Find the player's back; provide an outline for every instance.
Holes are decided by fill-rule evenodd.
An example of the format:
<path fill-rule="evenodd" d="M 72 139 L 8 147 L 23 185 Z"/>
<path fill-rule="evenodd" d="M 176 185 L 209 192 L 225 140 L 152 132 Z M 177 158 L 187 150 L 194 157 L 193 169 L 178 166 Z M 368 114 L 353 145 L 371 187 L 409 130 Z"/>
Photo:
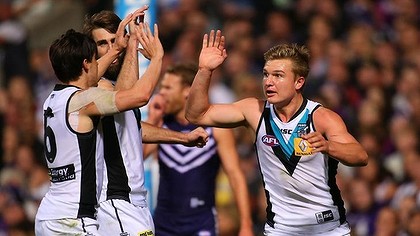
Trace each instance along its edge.
<path fill-rule="evenodd" d="M 37 218 L 42 220 L 87 217 L 94 218 L 95 216 L 98 194 L 97 190 L 98 186 L 97 180 L 101 180 L 100 176 L 97 176 L 96 161 L 96 128 L 89 132 L 85 133 L 79 133 L 72 128 L 67 117 L 68 106 L 70 97 L 74 95 L 79 89 L 73 86 L 57 85 L 44 103 L 44 141 L 46 146 L 45 152 L 51 183 L 50 189 L 42 201 L 37 214 Z M 95 118 L 94 122 L 95 128 L 97 123 Z"/>

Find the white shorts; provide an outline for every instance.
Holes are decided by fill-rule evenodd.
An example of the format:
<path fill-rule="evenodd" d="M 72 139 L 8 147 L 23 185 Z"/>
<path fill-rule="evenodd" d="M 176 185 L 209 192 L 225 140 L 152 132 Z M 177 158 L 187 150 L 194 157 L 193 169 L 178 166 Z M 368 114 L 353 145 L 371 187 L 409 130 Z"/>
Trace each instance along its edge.
<path fill-rule="evenodd" d="M 129 235 L 134 236 L 149 236 L 154 235 L 155 230 L 154 227 L 153 219 L 150 212 L 148 207 L 142 207 L 136 206 L 124 200 L 111 199 L 100 203 L 98 211 L 97 218 L 99 225 L 98 232 L 102 235 L 108 235 L 125 236 Z"/>
<path fill-rule="evenodd" d="M 35 219 L 35 235 L 39 236 L 54 235 L 72 235 L 95 236 L 99 236 L 98 229 L 98 223 L 96 220 L 89 218 L 85 217 L 83 218 L 69 219 L 71 218 L 52 220 L 41 220 Z"/>
<path fill-rule="evenodd" d="M 307 235 L 332 236 L 350 236 L 350 228 L 348 223 L 347 222 L 342 224 L 338 227 L 330 231 L 325 232 L 317 234 L 311 233 L 305 234 L 299 233 L 301 234 L 291 234 L 290 232 L 284 233 L 286 232 L 280 232 L 267 224 L 265 224 L 264 234 L 262 235 L 267 236 L 280 236 L 285 235 L 283 236 L 302 235 Z"/>

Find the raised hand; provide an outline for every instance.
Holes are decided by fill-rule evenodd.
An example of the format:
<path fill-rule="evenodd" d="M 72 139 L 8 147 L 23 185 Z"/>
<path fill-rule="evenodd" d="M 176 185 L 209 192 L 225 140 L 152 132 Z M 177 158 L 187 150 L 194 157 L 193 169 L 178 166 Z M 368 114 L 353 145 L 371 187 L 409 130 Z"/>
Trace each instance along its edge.
<path fill-rule="evenodd" d="M 138 23 L 137 19 L 140 18 L 144 19 L 145 13 L 145 11 L 149 9 L 149 7 L 148 5 L 144 5 L 144 6 L 138 9 L 131 14 L 133 14 L 132 19 L 129 23 L 129 30 L 130 38 L 133 36 L 135 39 L 137 35 L 135 32 L 137 30 L 136 27 L 138 27 L 139 21 Z"/>
<path fill-rule="evenodd" d="M 123 51 L 127 46 L 128 42 L 128 35 L 125 34 L 125 27 L 134 19 L 133 14 L 134 13 L 130 13 L 121 21 L 118 27 L 115 37 L 115 43 L 113 44 L 113 48 L 119 52 Z"/>
<path fill-rule="evenodd" d="M 157 24 L 154 24 L 154 32 L 152 33 L 148 24 L 141 22 L 140 22 L 138 30 L 136 30 L 137 37 L 139 41 L 143 48 L 139 48 L 138 50 L 143 54 L 143 56 L 150 60 L 153 58 L 162 58 L 164 54 L 164 51 L 158 35 L 158 28 Z"/>
<path fill-rule="evenodd" d="M 199 69 L 204 69 L 212 71 L 218 67 L 227 57 L 227 53 L 225 47 L 225 38 L 222 34 L 220 30 L 215 31 L 211 30 L 209 35 L 205 34 L 203 38 L 203 43 L 199 58 Z"/>
<path fill-rule="evenodd" d="M 125 31 L 126 26 L 129 25 L 129 31 L 133 30 L 134 25 L 129 23 L 134 23 L 137 17 L 142 16 L 144 17 L 145 11 L 148 10 L 149 6 L 148 5 L 144 5 L 144 6 L 138 9 L 132 13 L 128 14 L 120 23 L 116 33 L 116 37 L 115 42 L 113 46 L 116 50 L 120 52 L 124 50 L 127 47 L 129 34 L 126 34 Z"/>
<path fill-rule="evenodd" d="M 183 145 L 190 147 L 197 147 L 201 148 L 205 146 L 208 140 L 209 136 L 207 132 L 201 127 L 198 127 L 192 131 L 191 132 L 186 134 L 187 136 L 187 143 Z"/>

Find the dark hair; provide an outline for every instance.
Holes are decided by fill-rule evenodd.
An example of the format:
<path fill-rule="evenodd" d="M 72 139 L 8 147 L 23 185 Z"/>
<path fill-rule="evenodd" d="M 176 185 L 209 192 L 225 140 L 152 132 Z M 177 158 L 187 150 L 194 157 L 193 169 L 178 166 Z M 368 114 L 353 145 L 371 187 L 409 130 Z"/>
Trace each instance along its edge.
<path fill-rule="evenodd" d="M 58 39 L 53 42 L 49 49 L 49 57 L 53 68 L 56 75 L 59 80 L 65 83 L 76 80 L 82 73 L 83 62 L 85 59 L 90 63 L 94 57 L 97 53 L 97 48 L 95 42 L 91 38 L 84 34 L 76 31 L 72 29 L 70 29 Z"/>
<path fill-rule="evenodd" d="M 102 28 L 106 30 L 111 33 L 115 34 L 121 21 L 121 19 L 112 11 L 102 10 L 104 11 L 99 12 L 95 14 L 90 17 L 86 16 L 84 21 L 83 32 L 84 33 L 90 37 L 93 38 L 92 34 L 92 30 Z"/>
<path fill-rule="evenodd" d="M 197 65 L 198 64 L 190 62 L 192 63 L 184 63 L 176 64 L 167 68 L 166 73 L 168 73 L 176 75 L 181 77 L 181 81 L 183 85 L 190 86 L 191 86 L 193 82 L 198 69 Z"/>
<path fill-rule="evenodd" d="M 273 47 L 268 50 L 264 55 L 265 62 L 273 60 L 284 59 L 289 59 L 292 61 L 293 65 L 292 71 L 298 76 L 302 76 L 302 77 L 306 78 L 309 72 L 309 60 L 310 58 L 309 51 L 305 45 L 300 46 L 296 44 L 282 44 Z"/>

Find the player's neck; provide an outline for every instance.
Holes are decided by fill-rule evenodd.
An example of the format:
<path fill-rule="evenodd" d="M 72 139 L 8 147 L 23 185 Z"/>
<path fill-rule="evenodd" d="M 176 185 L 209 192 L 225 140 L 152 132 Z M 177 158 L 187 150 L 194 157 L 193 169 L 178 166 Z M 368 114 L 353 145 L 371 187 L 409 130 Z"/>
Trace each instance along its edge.
<path fill-rule="evenodd" d="M 82 89 L 88 89 L 90 87 L 88 81 L 88 79 L 82 76 L 80 77 L 78 77 L 80 78 L 74 81 L 70 81 L 68 84 L 74 86 L 75 86 Z"/>
<path fill-rule="evenodd" d="M 301 106 L 303 102 L 303 96 L 295 96 L 291 101 L 286 104 L 288 105 L 280 106 L 274 106 L 275 110 L 275 111 L 282 122 L 288 122 L 294 116 Z"/>

